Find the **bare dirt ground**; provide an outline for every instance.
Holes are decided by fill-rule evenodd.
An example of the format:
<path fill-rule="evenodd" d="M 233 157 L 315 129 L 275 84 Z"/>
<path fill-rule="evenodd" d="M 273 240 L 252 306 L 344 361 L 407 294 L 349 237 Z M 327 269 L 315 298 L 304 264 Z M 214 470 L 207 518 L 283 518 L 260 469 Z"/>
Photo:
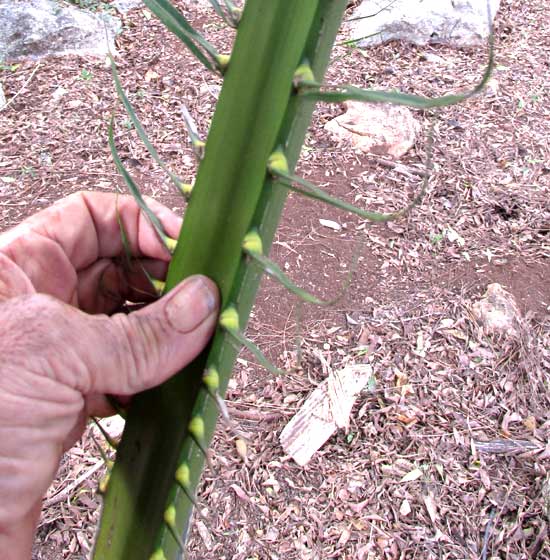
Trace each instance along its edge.
<path fill-rule="evenodd" d="M 274 245 L 273 256 L 299 284 L 325 297 L 333 297 L 344 283 L 356 254 L 360 257 L 346 296 L 329 310 L 302 306 L 273 281 L 263 282 L 248 333 L 289 375 L 279 379 L 258 367 L 248 355 L 242 354 L 227 396 L 231 413 L 248 440 L 246 461 L 236 451 L 233 435 L 220 427 L 212 447 L 213 468 L 205 472 L 199 495 L 201 510 L 209 523 L 196 519 L 189 547 L 190 559 L 504 559 L 549 558 L 550 314 L 550 112 L 548 105 L 550 50 L 547 37 L 550 20 L 545 1 L 504 0 L 496 22 L 497 68 L 485 95 L 435 114 L 415 111 L 426 132 L 434 122 L 434 168 L 425 200 L 405 220 L 377 226 L 295 195 L 291 195 Z M 107 147 L 107 124 L 116 101 L 109 71 L 102 62 L 70 57 L 4 68 L 0 74 L 10 105 L 0 115 L 0 212 L 2 230 L 72 191 L 123 189 Z M 191 181 L 196 164 L 185 136 L 179 105 L 184 101 L 206 134 L 220 82 L 205 73 L 145 10 L 137 8 L 124 17 L 125 31 L 118 41 L 120 74 L 138 113 L 165 162 Z M 398 209 L 420 188 L 426 153 L 424 138 L 397 163 L 375 156 L 360 155 L 333 142 L 321 126 L 343 110 L 338 106 L 318 105 L 298 171 L 334 194 L 367 208 L 383 211 Z M 363 51 L 338 46 L 326 81 L 395 89 L 433 96 L 467 88 L 478 80 L 486 63 L 486 49 L 457 50 L 442 46 L 418 47 L 393 43 Z M 85 558 L 90 550 L 101 501 L 95 490 L 102 468 L 89 431 L 63 461 L 57 479 L 46 500 L 36 542 L 34 559 Z M 346 363 L 370 363 L 374 381 L 356 400 L 349 431 L 336 434 L 303 469 L 285 455 L 277 438 L 283 427 L 330 370 Z M 515 296 L 524 318 L 519 338 L 498 338 L 485 335 L 472 317 L 471 306 L 492 282 L 499 282 Z M 117 143 L 144 190 L 179 211 L 184 205 L 149 159 L 122 110 L 117 111 Z M 229 46 L 230 37 L 211 13 L 198 8 L 183 9 L 216 44 Z M 321 217 L 341 224 L 338 231 L 321 226 Z"/>

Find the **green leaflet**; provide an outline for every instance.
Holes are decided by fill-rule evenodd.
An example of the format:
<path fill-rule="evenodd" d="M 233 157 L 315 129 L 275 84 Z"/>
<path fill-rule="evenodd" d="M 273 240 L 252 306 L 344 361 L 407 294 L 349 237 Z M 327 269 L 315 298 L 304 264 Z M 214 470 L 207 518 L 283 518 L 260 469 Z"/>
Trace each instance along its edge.
<path fill-rule="evenodd" d="M 318 187 L 306 180 L 289 172 L 286 156 L 279 147 L 268 159 L 268 170 L 274 177 L 277 184 L 302 195 L 326 203 L 342 210 L 351 212 L 369 221 L 376 222 L 384 222 L 396 220 L 404 216 L 421 201 L 425 194 L 428 186 L 432 164 L 433 140 L 433 124 L 428 136 L 426 168 L 422 188 L 409 204 L 400 210 L 392 213 L 384 214 L 361 209 L 340 199 L 331 196 Z"/>
<path fill-rule="evenodd" d="M 228 11 L 232 16 L 236 24 L 239 22 L 242 15 L 243 10 L 235 5 L 232 1 L 233 0 L 224 0 L 224 3 Z"/>
<path fill-rule="evenodd" d="M 124 253 L 124 258 L 123 265 L 126 270 L 132 270 L 135 264 L 132 259 L 132 254 L 131 249 L 126 231 L 117 208 L 117 222 L 119 227 Z M 161 280 L 153 278 L 140 261 L 139 264 L 141 270 L 155 291 L 155 293 L 159 296 L 163 294 L 165 286 L 165 282 Z M 110 403 L 119 415 L 124 416 L 121 412 L 120 407 L 114 405 L 115 398 L 110 397 Z"/>
<path fill-rule="evenodd" d="M 290 279 L 280 268 L 276 263 L 263 255 L 263 249 L 261 239 L 257 231 L 252 231 L 247 234 L 243 242 L 243 250 L 248 254 L 250 258 L 260 266 L 264 272 L 277 280 L 287 288 L 291 292 L 306 302 L 322 306 L 329 306 L 334 301 L 323 301 L 293 283 Z"/>
<path fill-rule="evenodd" d="M 189 467 L 187 463 L 182 463 L 176 471 L 175 476 L 175 480 L 179 487 L 180 487 L 191 504 L 196 507 L 197 503 L 195 497 L 192 492 L 190 478 L 191 480 Z"/>
<path fill-rule="evenodd" d="M 109 55 L 109 58 L 114 82 L 117 93 L 123 104 L 141 140 L 150 154 L 157 163 L 169 176 L 173 183 L 181 193 L 182 185 L 182 181 L 173 173 L 170 170 L 163 161 L 155 148 L 150 141 L 129 100 L 122 87 L 116 66 L 112 55 Z"/>
<path fill-rule="evenodd" d="M 397 105 L 403 105 L 420 109 L 428 109 L 448 106 L 463 102 L 482 91 L 490 79 L 494 66 L 494 38 L 491 32 L 489 58 L 487 66 L 480 82 L 471 90 L 463 94 L 451 94 L 432 99 L 425 97 L 393 91 L 366 90 L 350 85 L 342 85 L 332 89 L 328 86 L 315 85 L 317 86 L 306 85 L 298 91 L 300 96 L 318 101 L 339 103 L 348 100 L 352 100 L 375 103 L 389 103 Z"/>
<path fill-rule="evenodd" d="M 238 313 L 234 306 L 233 308 L 232 306 L 225 309 L 220 316 L 220 325 L 239 345 L 247 348 L 264 368 L 276 375 L 286 375 L 285 371 L 278 368 L 271 363 L 264 355 L 259 348 L 240 331 Z"/>
<path fill-rule="evenodd" d="M 177 531 L 176 518 L 177 515 L 175 506 L 172 504 L 164 511 L 164 521 L 175 541 L 183 553 L 185 546 L 180 536 Z"/>
<path fill-rule="evenodd" d="M 280 268 L 277 264 L 267 257 L 256 253 L 252 253 L 248 252 L 249 256 L 262 268 L 264 272 L 278 281 L 292 293 L 307 303 L 322 306 L 329 306 L 334 304 L 340 297 L 330 300 L 322 300 L 293 283 L 290 279 Z"/>
<path fill-rule="evenodd" d="M 364 219 L 374 222 L 385 222 L 395 220 L 405 215 L 421 201 L 426 191 L 430 175 L 426 174 L 423 185 L 421 190 L 407 206 L 396 212 L 385 214 L 364 210 L 357 207 L 342 200 L 329 195 L 308 181 L 300 177 L 271 170 L 278 180 L 276 184 L 303 195 L 326 203 L 342 210 L 351 212 L 359 216 Z"/>
<path fill-rule="evenodd" d="M 187 108 L 182 104 L 181 109 L 182 116 L 194 151 L 196 156 L 201 160 L 204 155 L 204 151 L 205 143 L 200 137 L 195 123 Z"/>
<path fill-rule="evenodd" d="M 230 25 L 230 23 L 223 9 L 217 0 L 209 0 L 209 2 L 212 6 L 216 14 L 228 25 Z"/>
<path fill-rule="evenodd" d="M 213 46 L 198 32 L 192 27 L 184 16 L 167 0 L 143 0 L 146 5 L 159 19 L 171 31 L 183 42 L 201 63 L 209 70 L 219 70 L 219 54 Z"/>
<path fill-rule="evenodd" d="M 113 465 L 113 461 L 111 461 L 108 457 L 100 444 L 92 433 L 91 436 L 92 439 L 97 448 L 100 455 L 103 461 L 107 467 L 107 469 L 110 469 Z"/>
<path fill-rule="evenodd" d="M 225 4 L 228 14 L 217 0 L 209 0 L 216 14 L 230 27 L 237 28 L 240 18 L 241 13 L 239 9 L 234 6 L 230 0 L 225 0 Z"/>
<path fill-rule="evenodd" d="M 93 422 L 100 431 L 103 436 L 111 448 L 116 450 L 117 446 L 116 442 L 113 440 L 109 434 L 101 424 L 99 420 L 95 417 L 91 417 Z"/>
<path fill-rule="evenodd" d="M 157 234 L 169 251 L 173 253 L 175 246 L 175 240 L 171 238 L 166 234 L 162 225 L 157 217 L 144 200 L 136 184 L 120 159 L 114 140 L 114 117 L 111 117 L 109 128 L 109 144 L 115 165 L 126 183 L 130 191 L 140 208 L 150 221 Z"/>

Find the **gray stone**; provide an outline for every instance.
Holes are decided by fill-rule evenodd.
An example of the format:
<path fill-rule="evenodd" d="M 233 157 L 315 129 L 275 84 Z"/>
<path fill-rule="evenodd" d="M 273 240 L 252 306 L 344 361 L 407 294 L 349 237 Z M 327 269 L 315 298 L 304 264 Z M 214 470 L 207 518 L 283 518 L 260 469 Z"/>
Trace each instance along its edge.
<path fill-rule="evenodd" d="M 484 43 L 489 35 L 489 24 L 486 0 L 364 0 L 352 16 L 350 26 L 350 38 L 359 40 L 359 46 L 371 46 L 393 40 L 400 40 L 417 44 L 445 43 L 455 46 L 476 46 Z M 489 0 L 491 17 L 494 18 L 500 4 L 500 0 Z"/>
<path fill-rule="evenodd" d="M 38 59 L 48 56 L 75 54 L 86 56 L 104 56 L 110 49 L 114 54 L 114 37 L 121 27 L 120 20 L 106 14 L 93 14 L 53 0 L 21 0 L 15 3 L 11 0 L 0 0 L 0 61 L 15 61 L 25 59 Z"/>
<path fill-rule="evenodd" d="M 139 7 L 143 5 L 143 0 L 113 0 L 110 5 L 115 8 L 120 13 L 124 14 L 135 8 Z"/>

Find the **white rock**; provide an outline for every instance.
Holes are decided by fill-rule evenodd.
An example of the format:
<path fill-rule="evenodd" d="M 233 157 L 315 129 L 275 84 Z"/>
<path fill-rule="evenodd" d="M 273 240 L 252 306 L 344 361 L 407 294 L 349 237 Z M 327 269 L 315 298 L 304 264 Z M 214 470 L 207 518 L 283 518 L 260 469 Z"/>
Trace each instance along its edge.
<path fill-rule="evenodd" d="M 68 93 L 68 90 L 62 87 L 63 86 L 58 86 L 54 91 L 51 96 L 52 97 L 52 101 L 56 103 L 59 102 L 62 97 Z"/>
<path fill-rule="evenodd" d="M 508 335 L 506 336 L 517 337 L 521 330 L 522 320 L 520 312 L 514 297 L 508 292 L 498 283 L 488 285 L 487 290 L 483 298 L 472 305 L 472 311 L 474 316 L 487 334 Z"/>
<path fill-rule="evenodd" d="M 16 2 L 9 0 L 0 0 L 0 61 L 5 60 L 12 61 L 26 59 L 37 59 L 53 55 L 79 54 L 80 55 L 105 56 L 109 49 L 115 53 L 114 38 L 121 26 L 120 21 L 106 14 L 93 14 L 69 5 L 61 4 L 53 0 L 20 0 Z"/>
<path fill-rule="evenodd" d="M 429 52 L 422 55 L 424 59 L 428 62 L 435 64 L 446 65 L 450 65 L 453 63 L 451 62 L 446 60 L 440 56 Z"/>
<path fill-rule="evenodd" d="M 393 40 L 400 40 L 417 44 L 442 43 L 458 46 L 471 46 L 483 44 L 489 35 L 487 0 L 396 0 L 392 2 L 385 0 L 364 0 L 352 16 L 350 26 L 350 37 L 359 41 L 360 46 L 370 46 Z M 500 0 L 489 0 L 491 17 L 494 18 L 500 4 Z"/>
<path fill-rule="evenodd" d="M 125 421 L 121 416 L 116 415 L 110 417 L 101 419 L 100 422 L 103 428 L 109 435 L 112 439 L 117 440 L 121 437 L 125 426 Z M 94 426 L 94 431 L 98 436 L 101 435 L 101 432 L 97 426 Z"/>
<path fill-rule="evenodd" d="M 398 158 L 407 152 L 414 144 L 417 135 L 420 130 L 420 125 L 414 118 L 411 111 L 405 107 L 382 104 L 370 104 L 353 101 L 346 101 L 345 105 L 347 110 L 345 114 L 341 115 L 330 121 L 325 125 L 325 129 L 337 140 L 348 142 L 354 147 L 366 153 L 370 153 Z"/>

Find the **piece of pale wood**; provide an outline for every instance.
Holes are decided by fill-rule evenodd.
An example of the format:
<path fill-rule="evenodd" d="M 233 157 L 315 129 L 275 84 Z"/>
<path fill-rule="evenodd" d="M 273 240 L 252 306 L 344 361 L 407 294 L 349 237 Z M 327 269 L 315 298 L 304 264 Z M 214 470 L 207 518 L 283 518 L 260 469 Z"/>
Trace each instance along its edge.
<path fill-rule="evenodd" d="M 280 441 L 284 451 L 302 466 L 306 465 L 317 450 L 340 428 L 348 429 L 351 411 L 357 396 L 367 383 L 373 374 L 372 366 L 368 364 L 352 364 L 330 374 L 311 394 L 280 434 Z"/>

